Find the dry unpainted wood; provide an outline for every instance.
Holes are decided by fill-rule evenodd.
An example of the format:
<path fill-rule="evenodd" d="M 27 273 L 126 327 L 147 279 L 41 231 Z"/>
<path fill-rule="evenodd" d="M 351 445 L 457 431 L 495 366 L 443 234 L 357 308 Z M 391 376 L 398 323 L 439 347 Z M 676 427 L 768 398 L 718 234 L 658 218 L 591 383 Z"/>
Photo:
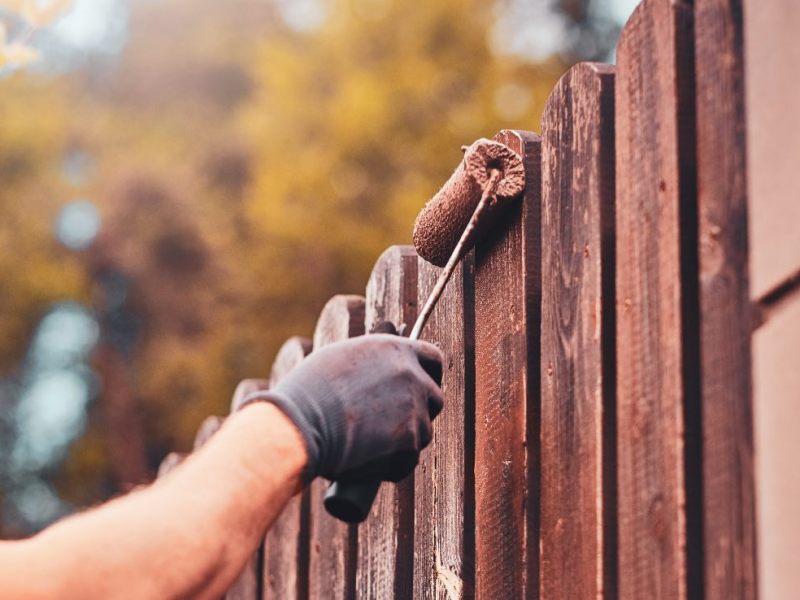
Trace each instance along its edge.
<path fill-rule="evenodd" d="M 307 490 L 292 498 L 266 535 L 263 547 L 263 593 L 265 599 L 288 600 L 306 598 L 308 593 L 308 521 L 309 499 Z M 269 385 L 274 386 L 283 377 L 291 371 L 311 350 L 311 341 L 305 338 L 295 336 L 287 340 L 280 349 L 272 366 Z"/>
<path fill-rule="evenodd" d="M 514 148 L 523 157 L 526 173 L 526 186 L 521 199 L 510 207 L 505 215 L 475 249 L 475 410 L 475 476 L 476 596 L 480 598 L 535 598 L 538 591 L 538 448 L 541 277 L 540 262 L 540 138 L 532 133 L 504 131 L 494 138 Z"/>
<path fill-rule="evenodd" d="M 619 598 L 679 599 L 699 595 L 696 555 L 687 561 L 686 551 L 694 552 L 699 546 L 699 513 L 696 470 L 700 465 L 696 445 L 696 390 L 690 389 L 697 378 L 693 345 L 684 346 L 696 327 L 696 236 L 694 152 L 693 41 L 691 5 L 669 0 L 645 0 L 635 11 L 622 32 L 618 46 L 615 103 L 616 141 L 617 415 Z M 687 390 L 690 415 L 684 423 L 684 404 Z M 684 453 L 691 458 L 685 472 Z M 688 425 L 688 440 L 683 436 Z"/>
<path fill-rule="evenodd" d="M 453 599 L 474 597 L 474 297 L 474 273 L 473 256 L 470 252 L 456 269 L 420 338 L 431 342 L 441 349 L 445 357 L 442 386 L 445 400 L 443 412 L 434 420 L 432 443 L 422 454 L 415 476 L 414 569 L 414 598 Z M 423 300 L 431 293 L 441 270 L 420 258 L 418 265 L 418 297 Z"/>
<path fill-rule="evenodd" d="M 356 585 L 356 596 L 367 600 L 387 598 L 401 600 L 412 599 L 414 474 L 397 484 L 385 483 L 381 486 L 369 517 L 359 528 Z M 405 324 L 405 332 L 409 332 L 417 313 L 417 256 L 412 246 L 392 246 L 384 252 L 375 264 L 367 286 L 365 323 L 367 332 L 383 321 L 391 321 L 400 328 Z"/>
<path fill-rule="evenodd" d="M 751 298 L 759 298 L 800 267 L 800 238 L 797 225 L 800 221 L 797 168 L 800 155 L 800 80 L 797 73 L 800 62 L 800 46 L 797 42 L 797 33 L 800 29 L 800 3 L 795 0 L 743 0 L 726 3 L 736 10 L 744 10 L 744 35 L 747 138 L 747 182 L 751 203 L 748 219 L 750 238 L 749 258 Z M 719 58 L 727 57 L 735 63 L 741 60 L 741 56 L 722 53 Z M 720 144 L 720 153 L 729 151 Z"/>
<path fill-rule="evenodd" d="M 800 421 L 800 372 L 798 368 L 798 355 L 800 351 L 800 300 L 796 299 L 754 333 L 753 341 L 753 363 L 758 526 L 758 597 L 764 600 L 781 600 L 795 597 L 800 586 L 800 571 L 797 567 L 797 558 L 800 554 L 800 513 L 797 509 L 800 492 L 800 469 L 797 458 L 798 438 L 797 425 Z M 762 199 L 751 198 L 752 205 L 758 207 Z"/>
<path fill-rule="evenodd" d="M 697 155 L 700 296 L 700 363 L 702 403 L 702 463 L 704 589 L 706 598 L 713 600 L 756 598 L 755 511 L 753 460 L 750 297 L 748 286 L 747 201 L 742 11 L 741 0 L 696 0 L 694 4 Z"/>
<path fill-rule="evenodd" d="M 614 359 L 614 67 L 581 62 L 562 77 L 546 102 L 542 122 L 542 251 L 541 448 L 540 589 L 542 598 L 615 598 L 616 578 Z"/>
<path fill-rule="evenodd" d="M 309 598 L 320 598 L 348 600 L 355 597 L 355 564 L 357 548 L 357 528 L 331 517 L 324 509 L 323 501 L 329 482 L 318 478 L 311 485 L 310 491 L 309 560 Z M 349 295 L 337 295 L 330 299 L 321 312 L 314 332 L 313 349 L 317 350 L 329 344 L 364 334 L 365 300 L 363 296 Z"/>
<path fill-rule="evenodd" d="M 800 79 L 797 75 L 800 55 L 797 33 L 800 29 L 800 3 L 793 0 L 744 0 L 746 114 L 747 130 L 749 258 L 751 299 L 768 296 L 768 320 L 754 333 L 752 349 L 753 367 L 753 404 L 755 428 L 755 472 L 757 499 L 758 596 L 763 600 L 779 600 L 795 597 L 800 586 L 800 571 L 797 567 L 797 558 L 800 554 L 800 513 L 797 509 L 797 500 L 800 496 L 800 470 L 796 456 L 798 440 L 797 425 L 800 421 L 800 370 L 797 363 L 800 346 L 800 299 L 796 293 L 785 295 L 794 285 L 789 280 L 800 270 L 800 202 L 798 198 L 798 159 L 800 147 Z"/>

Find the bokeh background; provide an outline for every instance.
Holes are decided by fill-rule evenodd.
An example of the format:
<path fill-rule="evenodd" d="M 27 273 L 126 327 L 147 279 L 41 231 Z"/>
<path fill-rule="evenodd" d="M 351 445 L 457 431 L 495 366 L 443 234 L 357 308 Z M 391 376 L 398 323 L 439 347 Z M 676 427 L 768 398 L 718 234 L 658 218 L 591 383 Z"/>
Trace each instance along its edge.
<path fill-rule="evenodd" d="M 544 101 L 557 78 L 576 60 L 612 60 L 618 32 L 637 0 L 93 0 L 0 0 L 0 235 L 0 534 L 5 537 L 27 536 L 60 517 L 150 480 L 166 452 L 188 449 L 198 425 L 208 414 L 225 414 L 238 380 L 266 375 L 278 346 L 291 334 L 310 334 L 323 303 L 334 293 L 361 293 L 376 257 L 388 244 L 409 243 L 414 215 L 457 165 L 462 145 L 506 127 L 537 130 Z"/>

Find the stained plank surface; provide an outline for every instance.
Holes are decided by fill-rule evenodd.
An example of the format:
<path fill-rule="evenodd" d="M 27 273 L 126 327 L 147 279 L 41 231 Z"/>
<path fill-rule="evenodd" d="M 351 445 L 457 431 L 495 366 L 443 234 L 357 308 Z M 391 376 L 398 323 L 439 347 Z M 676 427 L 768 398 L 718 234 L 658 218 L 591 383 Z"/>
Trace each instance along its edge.
<path fill-rule="evenodd" d="M 742 9 L 741 0 L 695 0 L 695 52 L 700 298 L 700 362 L 702 398 L 703 528 L 705 598 L 711 599 L 747 599 L 756 597 L 755 510 L 753 459 L 750 296 L 748 283 L 747 200 Z"/>
<path fill-rule="evenodd" d="M 541 494 L 540 590 L 543 598 L 615 598 L 616 570 L 615 524 L 614 349 L 614 68 L 608 65 L 580 63 L 564 75 L 548 99 L 542 121 L 542 227 Z"/>
<path fill-rule="evenodd" d="M 399 600 L 412 598 L 414 475 L 397 484 L 386 483 L 381 486 L 370 515 L 359 528 L 356 589 L 356 597 L 365 599 L 392 598 Z M 391 321 L 400 328 L 405 324 L 405 333 L 409 332 L 417 313 L 417 256 L 412 246 L 392 246 L 384 252 L 374 266 L 366 291 L 366 331 L 385 321 Z"/>
<path fill-rule="evenodd" d="M 690 5 L 668 0 L 645 0 L 636 10 L 622 32 L 617 52 L 616 96 L 615 101 L 617 202 L 616 211 L 617 387 L 619 579 L 619 598 L 686 598 L 688 581 L 697 595 L 698 573 L 688 572 L 686 550 L 699 548 L 698 523 L 692 519 L 699 514 L 697 491 L 686 495 L 686 480 L 693 487 L 698 474 L 691 472 L 700 465 L 694 441 L 696 425 L 691 418 L 685 423 L 684 402 L 696 413 L 696 371 L 686 380 L 683 373 L 696 359 L 684 353 L 684 325 L 691 332 L 696 292 L 696 258 L 696 238 L 691 236 L 696 225 L 695 202 L 692 36 L 692 15 Z M 684 453 L 692 457 L 685 473 Z M 684 436 L 687 424 L 690 436 L 687 445 Z M 696 557 L 688 562 L 693 569 L 698 563 Z M 687 505 L 691 517 L 687 526 Z"/>
<path fill-rule="evenodd" d="M 306 598 L 308 593 L 308 489 L 302 493 L 292 498 L 266 535 L 263 548 L 263 598 L 287 600 Z M 292 337 L 285 342 L 279 351 L 273 364 L 270 377 L 270 385 L 274 386 L 311 351 L 311 341 L 301 337 Z"/>
<path fill-rule="evenodd" d="M 318 479 L 311 483 L 310 491 L 309 562 L 309 598 L 350 599 L 355 597 L 355 564 L 357 548 L 357 528 L 332 518 L 324 509 L 323 499 L 329 483 L 325 480 Z M 330 299 L 321 312 L 314 332 L 313 349 L 317 350 L 329 344 L 364 334 L 365 300 L 363 296 L 349 295 L 337 295 Z"/>
<path fill-rule="evenodd" d="M 476 376 L 475 407 L 476 596 L 480 598 L 536 598 L 538 590 L 538 427 L 540 315 L 540 138 L 533 133 L 505 131 L 495 137 L 522 154 L 526 170 L 526 186 L 523 198 L 508 209 L 490 234 L 475 247 L 475 330 Z"/>
<path fill-rule="evenodd" d="M 414 598 L 474 598 L 474 278 L 473 256 L 469 254 L 455 271 L 421 336 L 441 349 L 445 357 L 442 386 L 445 400 L 444 410 L 435 420 L 431 445 L 423 452 L 415 476 L 414 565 Z M 421 302 L 430 295 L 441 270 L 420 258 L 418 265 L 418 296 Z"/>

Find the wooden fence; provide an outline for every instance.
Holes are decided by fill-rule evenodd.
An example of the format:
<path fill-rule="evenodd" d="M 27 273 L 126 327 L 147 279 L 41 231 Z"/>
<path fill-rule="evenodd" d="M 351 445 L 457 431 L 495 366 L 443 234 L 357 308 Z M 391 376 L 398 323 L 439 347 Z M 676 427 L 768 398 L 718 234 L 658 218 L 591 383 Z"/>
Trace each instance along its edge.
<path fill-rule="evenodd" d="M 383 484 L 369 519 L 357 528 L 334 521 L 321 506 L 326 482 L 318 481 L 290 503 L 228 598 L 252 599 L 531 598 L 752 598 L 756 596 L 755 523 L 750 354 L 753 306 L 748 287 L 747 194 L 741 5 L 735 0 L 644 0 L 624 27 L 617 50 L 617 65 L 578 63 L 560 80 L 547 101 L 539 134 L 506 130 L 495 136 L 523 155 L 528 177 L 524 196 L 459 267 L 422 336 L 444 350 L 446 407 L 435 423 L 433 440 L 414 475 L 397 485 Z M 289 339 L 278 354 L 270 377 L 276 382 L 309 352 L 335 341 L 363 334 L 381 320 L 410 325 L 440 270 L 417 257 L 411 246 L 392 246 L 377 260 L 363 296 L 334 296 L 323 309 L 312 337 Z"/>

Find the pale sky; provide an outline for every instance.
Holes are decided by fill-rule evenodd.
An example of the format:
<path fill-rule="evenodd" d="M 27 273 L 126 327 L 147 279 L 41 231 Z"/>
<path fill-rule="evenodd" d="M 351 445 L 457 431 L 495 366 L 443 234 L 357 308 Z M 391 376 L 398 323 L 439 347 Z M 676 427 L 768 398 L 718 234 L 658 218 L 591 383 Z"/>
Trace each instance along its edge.
<path fill-rule="evenodd" d="M 53 31 L 61 41 L 79 52 L 94 52 L 113 53 L 119 51 L 125 43 L 128 2 L 133 0 L 76 0 L 73 8 L 53 26 Z M 500 46 L 508 46 L 509 29 L 519 28 L 520 16 L 524 16 L 530 28 L 525 34 L 517 37 L 525 40 L 515 44 L 512 40 L 510 49 L 537 58 L 544 58 L 558 49 L 562 29 L 558 18 L 548 9 L 549 1 L 510 0 L 506 17 L 499 15 L 494 38 L 505 40 Z M 276 2 L 288 25 L 299 30 L 312 30 L 321 25 L 325 18 L 324 0 L 263 0 Z M 607 11 L 617 21 L 623 24 L 640 0 L 600 0 L 598 10 Z"/>

